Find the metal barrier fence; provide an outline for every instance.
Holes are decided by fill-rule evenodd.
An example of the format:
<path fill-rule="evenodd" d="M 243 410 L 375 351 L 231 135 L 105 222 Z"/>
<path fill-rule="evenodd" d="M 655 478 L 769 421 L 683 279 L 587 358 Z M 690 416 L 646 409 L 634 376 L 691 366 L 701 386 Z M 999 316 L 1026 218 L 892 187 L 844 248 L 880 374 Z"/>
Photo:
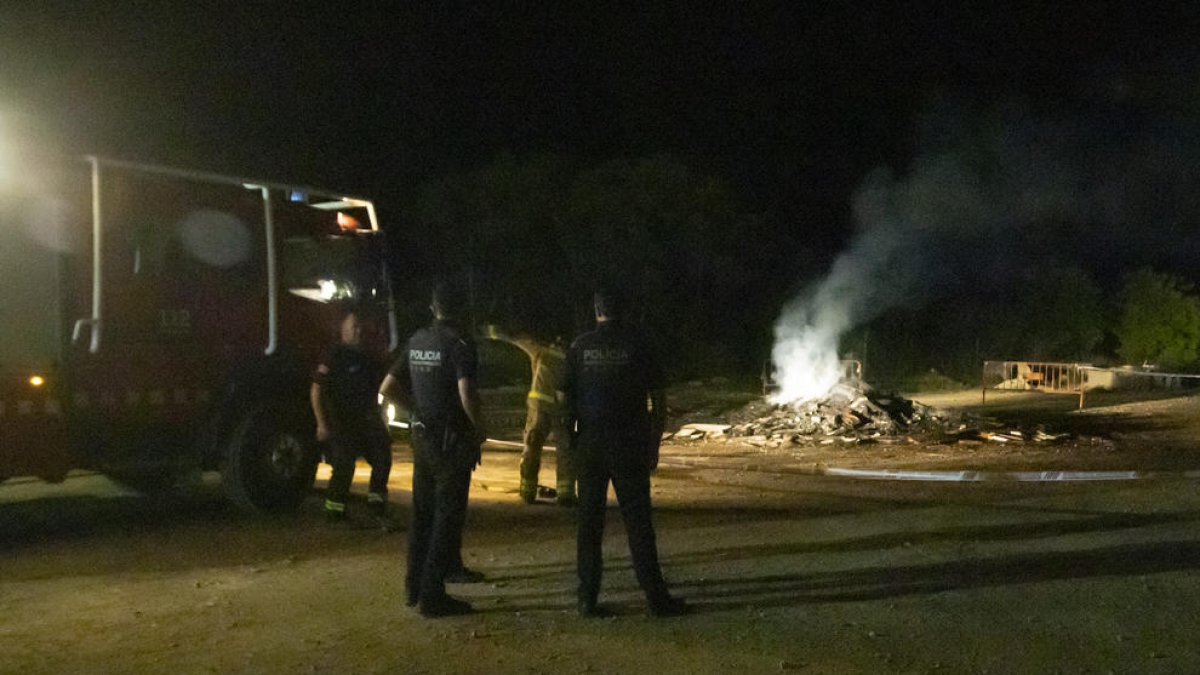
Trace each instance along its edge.
<path fill-rule="evenodd" d="M 1150 370 L 1136 370 L 1131 367 L 1103 368 L 1081 363 L 1062 363 L 1027 361 L 985 361 L 983 365 L 981 389 L 982 402 L 986 403 L 987 390 L 1036 391 L 1079 396 L 1079 409 L 1084 407 L 1087 392 L 1093 390 L 1191 389 L 1200 388 L 1200 375 L 1191 373 L 1167 373 Z"/>
<path fill-rule="evenodd" d="M 1083 409 L 1089 378 L 1089 372 L 1095 369 L 1090 364 L 1025 361 L 984 361 L 982 370 L 981 393 L 982 400 L 985 404 L 988 389 L 1016 391 L 1038 391 L 1050 393 L 1075 395 L 1079 397 L 1079 408 Z"/>

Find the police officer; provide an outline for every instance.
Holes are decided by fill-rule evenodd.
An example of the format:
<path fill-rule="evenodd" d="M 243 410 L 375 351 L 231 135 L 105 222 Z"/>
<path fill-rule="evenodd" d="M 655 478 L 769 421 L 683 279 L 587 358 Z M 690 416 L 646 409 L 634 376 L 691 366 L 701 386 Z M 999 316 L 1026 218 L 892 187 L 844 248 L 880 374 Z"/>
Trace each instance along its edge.
<path fill-rule="evenodd" d="M 445 594 L 445 581 L 460 558 L 461 533 L 465 518 L 471 473 L 480 459 L 481 442 L 485 438 L 476 383 L 477 349 L 470 336 L 455 323 L 464 304 L 456 288 L 443 284 L 434 289 L 431 307 L 434 317 L 433 324 L 416 332 L 385 378 L 379 393 L 398 402 L 409 412 L 413 452 L 413 505 L 406 578 L 407 604 L 418 605 L 422 615 L 429 617 L 472 612 L 470 604 Z"/>
<path fill-rule="evenodd" d="M 602 573 L 602 542 L 609 481 L 613 485 L 625 525 L 635 573 L 653 616 L 671 616 L 684 613 L 687 608 L 683 601 L 670 595 L 658 561 L 650 493 L 650 472 L 657 466 L 659 441 L 665 424 L 664 373 L 646 341 L 639 333 L 621 323 L 622 298 L 612 289 L 602 288 L 593 296 L 597 329 L 578 337 L 568 351 L 563 393 L 567 408 L 568 428 L 574 429 L 573 452 L 579 467 L 578 488 L 578 531 L 577 536 L 578 610 L 582 617 L 600 616 L 597 603 Z"/>
<path fill-rule="evenodd" d="M 346 503 L 358 456 L 364 456 L 372 468 L 367 498 L 368 506 L 386 530 L 391 528 L 385 518 L 387 499 L 387 485 L 392 463 L 391 441 L 378 404 L 377 391 L 384 372 L 382 367 L 362 346 L 363 329 L 359 314 L 352 309 L 345 312 L 339 324 L 339 342 L 317 368 L 310 391 L 310 399 L 317 425 L 317 441 L 329 443 L 332 472 L 326 493 L 325 513 L 331 520 L 344 520 L 346 516 Z"/>

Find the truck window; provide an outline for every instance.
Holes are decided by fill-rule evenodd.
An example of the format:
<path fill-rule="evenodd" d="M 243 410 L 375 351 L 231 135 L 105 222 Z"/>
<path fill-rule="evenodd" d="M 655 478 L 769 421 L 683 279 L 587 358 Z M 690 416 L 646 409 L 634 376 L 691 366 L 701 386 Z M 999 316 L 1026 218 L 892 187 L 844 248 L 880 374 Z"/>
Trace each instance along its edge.
<path fill-rule="evenodd" d="M 187 214 L 172 224 L 148 220 L 136 221 L 128 225 L 129 270 L 133 276 L 161 281 L 163 277 L 180 276 L 191 277 L 196 274 L 252 275 L 252 255 L 258 251 L 249 225 L 232 213 L 211 209 L 198 209 Z"/>
<path fill-rule="evenodd" d="M 218 185 L 115 170 L 105 173 L 102 205 L 105 216 L 105 338 L 115 344 L 143 345 L 220 340 L 235 344 L 255 344 L 264 340 L 257 317 L 266 312 L 262 291 L 266 270 L 261 196 L 240 186 Z"/>
<path fill-rule="evenodd" d="M 359 301 L 381 300 L 383 296 L 382 249 L 376 236 L 360 234 L 337 236 L 289 237 L 283 241 L 281 253 L 282 287 L 293 295 L 318 302 Z"/>

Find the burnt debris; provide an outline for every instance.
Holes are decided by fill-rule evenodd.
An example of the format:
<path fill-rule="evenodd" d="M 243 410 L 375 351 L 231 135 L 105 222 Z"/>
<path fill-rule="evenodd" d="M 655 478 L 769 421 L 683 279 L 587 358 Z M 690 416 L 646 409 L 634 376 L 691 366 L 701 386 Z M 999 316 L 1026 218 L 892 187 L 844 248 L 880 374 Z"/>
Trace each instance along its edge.
<path fill-rule="evenodd" d="M 1007 428 L 998 421 L 947 413 L 896 394 L 877 391 L 861 380 L 842 380 L 822 398 L 778 405 L 763 399 L 754 401 L 728 415 L 727 424 L 686 424 L 672 435 L 674 441 L 693 441 L 729 437 L 760 447 L 779 447 L 785 445 L 853 445 L 873 443 L 953 443 L 963 440 L 1003 443 L 1054 442 L 1066 439 L 1068 434 L 1050 434 L 1041 428 L 1024 430 Z"/>
<path fill-rule="evenodd" d="M 767 440 L 786 440 L 797 444 L 825 440 L 832 442 L 859 443 L 916 431 L 946 431 L 951 421 L 937 414 L 930 407 L 894 394 L 881 394 L 862 381 L 842 381 L 821 398 L 786 404 L 775 404 L 765 401 L 753 402 L 731 416 L 730 435 L 746 437 L 763 436 Z"/>

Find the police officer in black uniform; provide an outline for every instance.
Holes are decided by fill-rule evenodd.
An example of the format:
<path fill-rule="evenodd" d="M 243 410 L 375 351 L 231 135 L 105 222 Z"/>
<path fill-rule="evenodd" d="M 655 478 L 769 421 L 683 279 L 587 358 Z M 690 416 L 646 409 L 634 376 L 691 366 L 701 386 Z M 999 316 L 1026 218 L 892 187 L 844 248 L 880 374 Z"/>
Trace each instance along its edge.
<path fill-rule="evenodd" d="M 362 324 L 359 314 L 352 309 L 344 314 L 339 325 L 339 343 L 319 365 L 313 379 L 310 395 L 311 403 L 316 420 L 318 441 L 328 443 L 330 449 L 328 460 L 333 469 L 326 493 L 325 514 L 333 520 L 345 520 L 346 503 L 358 456 L 364 456 L 372 468 L 367 498 L 368 506 L 386 530 L 391 526 L 385 518 L 388 480 L 392 464 L 391 442 L 378 402 L 378 386 L 383 377 L 383 368 L 362 346 Z"/>
<path fill-rule="evenodd" d="M 476 388 L 477 354 L 473 339 L 454 322 L 464 303 L 456 288 L 443 284 L 435 288 L 431 309 L 435 318 L 433 324 L 414 333 L 379 389 L 384 396 L 395 399 L 409 412 L 414 456 L 413 471 L 413 511 L 409 543 L 406 585 L 408 605 L 418 605 L 423 616 L 442 616 L 473 611 L 468 603 L 445 594 L 445 583 L 455 564 L 461 565 L 460 550 L 462 529 L 465 518 L 471 473 L 479 461 L 483 433 L 479 396 Z"/>
<path fill-rule="evenodd" d="M 572 448 L 579 466 L 578 487 L 578 532 L 577 536 L 578 610 L 582 617 L 601 616 L 597 603 L 603 567 L 601 550 L 609 481 L 613 484 L 625 524 L 636 576 L 654 616 L 672 616 L 686 612 L 686 603 L 670 595 L 658 561 L 650 492 L 650 472 L 657 466 L 659 441 L 665 424 L 665 376 L 647 341 L 637 332 L 621 323 L 621 298 L 612 288 L 602 288 L 593 296 L 597 329 L 578 337 L 568 352 L 564 389 L 569 429 L 574 429 Z"/>

